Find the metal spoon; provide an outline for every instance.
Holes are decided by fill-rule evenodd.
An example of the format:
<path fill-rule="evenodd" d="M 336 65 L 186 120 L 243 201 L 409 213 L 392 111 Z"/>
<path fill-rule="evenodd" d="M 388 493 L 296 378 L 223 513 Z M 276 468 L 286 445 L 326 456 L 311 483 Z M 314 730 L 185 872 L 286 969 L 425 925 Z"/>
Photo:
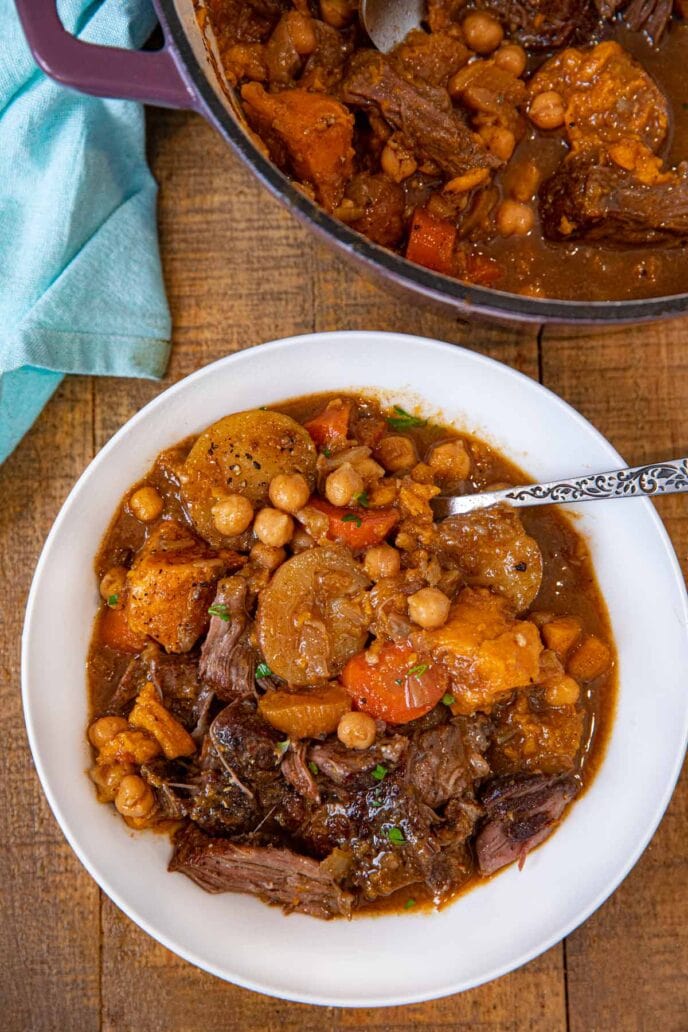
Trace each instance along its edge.
<path fill-rule="evenodd" d="M 374 45 L 383 53 L 387 53 L 400 44 L 411 30 L 419 27 L 425 14 L 425 0 L 361 0 L 360 9 L 360 18 Z"/>
<path fill-rule="evenodd" d="M 443 519 L 451 515 L 462 514 L 504 503 L 516 507 L 532 506 L 555 503 L 560 504 L 596 500 L 658 495 L 688 492 L 688 457 L 658 463 L 541 484 L 527 485 L 517 485 L 501 490 L 456 496 L 438 496 L 430 501 L 436 519 Z"/>

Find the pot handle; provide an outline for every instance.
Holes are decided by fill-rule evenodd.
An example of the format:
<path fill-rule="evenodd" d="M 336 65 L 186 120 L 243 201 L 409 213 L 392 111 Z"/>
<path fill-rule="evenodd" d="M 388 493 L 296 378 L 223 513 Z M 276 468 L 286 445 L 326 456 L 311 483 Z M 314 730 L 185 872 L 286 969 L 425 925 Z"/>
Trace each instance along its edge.
<path fill-rule="evenodd" d="M 168 43 L 159 51 L 144 52 L 83 42 L 66 31 L 59 17 L 55 0 L 16 0 L 17 11 L 29 46 L 37 63 L 47 75 L 64 85 L 94 96 L 134 100 L 159 106 L 180 109 L 197 108 L 196 100 L 183 77 Z"/>

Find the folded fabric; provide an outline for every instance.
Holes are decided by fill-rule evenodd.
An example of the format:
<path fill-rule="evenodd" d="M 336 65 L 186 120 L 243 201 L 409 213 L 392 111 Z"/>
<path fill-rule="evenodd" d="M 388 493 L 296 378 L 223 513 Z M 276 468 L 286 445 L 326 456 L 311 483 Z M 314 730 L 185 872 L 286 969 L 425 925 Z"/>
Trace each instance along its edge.
<path fill-rule="evenodd" d="M 170 319 L 161 272 L 156 227 L 156 184 L 146 164 L 143 107 L 129 101 L 104 100 L 81 95 L 57 85 L 37 68 L 23 36 L 12 0 L 0 0 L 0 26 L 4 43 L 0 50 L 0 463 L 12 451 L 67 372 L 157 378 L 164 373 L 169 351 Z M 155 16 L 148 0 L 64 0 L 57 5 L 65 27 L 86 41 L 125 47 L 141 47 L 155 26 Z"/>

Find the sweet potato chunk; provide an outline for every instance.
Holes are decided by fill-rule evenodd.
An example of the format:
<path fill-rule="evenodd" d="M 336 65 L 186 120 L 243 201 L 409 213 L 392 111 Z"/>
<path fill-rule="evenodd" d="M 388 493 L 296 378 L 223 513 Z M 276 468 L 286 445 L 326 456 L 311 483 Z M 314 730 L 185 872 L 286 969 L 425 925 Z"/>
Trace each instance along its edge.
<path fill-rule="evenodd" d="M 213 599 L 216 580 L 224 573 L 225 562 L 196 538 L 188 529 L 173 521 L 161 521 L 151 532 L 127 577 L 128 593 L 126 612 L 128 624 L 134 634 L 151 636 L 169 652 L 179 653 L 189 651 L 208 625 L 209 619 L 207 610 Z"/>
<path fill-rule="evenodd" d="M 447 623 L 437 630 L 419 632 L 413 636 L 413 642 L 419 649 L 430 652 L 437 661 L 445 664 L 452 677 L 452 693 L 456 699 L 452 709 L 455 714 L 469 715 L 477 711 L 489 712 L 496 701 L 512 690 L 535 683 L 540 673 L 539 659 L 543 646 L 537 627 L 530 621 L 517 620 L 508 601 L 486 589 L 465 588 L 452 606 Z"/>
<path fill-rule="evenodd" d="M 613 155 L 614 146 L 631 140 L 640 145 L 636 153 L 636 161 L 656 152 L 666 137 L 669 121 L 667 100 L 641 65 L 616 42 L 606 41 L 588 50 L 567 49 L 547 61 L 531 80 L 530 89 L 531 98 L 542 92 L 554 90 L 562 96 L 566 105 L 565 130 L 573 151 L 603 148 Z"/>
<path fill-rule="evenodd" d="M 147 682 L 141 690 L 129 717 L 129 722 L 134 726 L 148 731 L 157 741 L 167 759 L 174 759 L 180 756 L 190 756 L 197 750 L 194 741 L 185 729 L 169 712 L 162 704 L 152 682 Z"/>
<path fill-rule="evenodd" d="M 591 681 L 605 673 L 611 665 L 611 652 L 607 644 L 595 635 L 588 635 L 570 658 L 567 664 L 567 671 L 569 675 L 579 681 Z"/>
<path fill-rule="evenodd" d="M 286 150 L 295 175 L 314 186 L 318 201 L 331 212 L 342 199 L 347 182 L 353 173 L 353 141 L 354 118 L 342 104 L 332 97 L 299 89 L 287 89 L 277 94 L 268 94 L 259 83 L 249 83 L 243 86 L 241 93 L 248 119 L 268 140 L 274 136 Z"/>
<path fill-rule="evenodd" d="M 160 754 L 161 749 L 158 741 L 144 730 L 128 730 L 120 732 L 104 744 L 99 751 L 97 759 L 97 765 L 117 763 L 125 763 L 139 765 L 148 762 Z"/>
<path fill-rule="evenodd" d="M 572 616 L 556 618 L 546 623 L 542 629 L 542 636 L 546 647 L 554 652 L 560 660 L 564 660 L 573 647 L 581 640 L 582 628 L 579 618 Z"/>

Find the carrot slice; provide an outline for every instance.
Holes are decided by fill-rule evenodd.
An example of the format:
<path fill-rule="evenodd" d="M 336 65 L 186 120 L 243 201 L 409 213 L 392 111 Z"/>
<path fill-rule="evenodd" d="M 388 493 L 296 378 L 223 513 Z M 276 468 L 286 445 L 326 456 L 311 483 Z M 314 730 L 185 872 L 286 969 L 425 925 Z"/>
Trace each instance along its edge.
<path fill-rule="evenodd" d="M 304 424 L 305 428 L 316 445 L 323 446 L 347 439 L 352 406 L 348 400 L 338 399 L 332 399 L 327 405 L 323 411 Z"/>
<path fill-rule="evenodd" d="M 458 229 L 449 221 L 435 217 L 423 208 L 416 208 L 413 214 L 409 238 L 406 251 L 406 258 L 429 269 L 449 275 L 453 272 L 454 248 Z"/>
<path fill-rule="evenodd" d="M 446 669 L 428 658 L 424 659 L 409 643 L 390 643 L 385 644 L 372 658 L 366 650 L 357 654 L 346 665 L 341 676 L 342 685 L 352 697 L 355 708 L 394 724 L 402 724 L 418 718 L 431 710 L 447 691 L 449 680 Z M 375 663 L 369 662 L 374 657 Z"/>
<path fill-rule="evenodd" d="M 369 510 L 358 508 L 344 508 L 335 506 L 321 498 L 312 497 L 308 505 L 326 514 L 329 521 L 327 535 L 330 540 L 337 541 L 346 545 L 354 551 L 366 548 L 381 543 L 400 519 L 398 513 L 392 509 Z"/>

